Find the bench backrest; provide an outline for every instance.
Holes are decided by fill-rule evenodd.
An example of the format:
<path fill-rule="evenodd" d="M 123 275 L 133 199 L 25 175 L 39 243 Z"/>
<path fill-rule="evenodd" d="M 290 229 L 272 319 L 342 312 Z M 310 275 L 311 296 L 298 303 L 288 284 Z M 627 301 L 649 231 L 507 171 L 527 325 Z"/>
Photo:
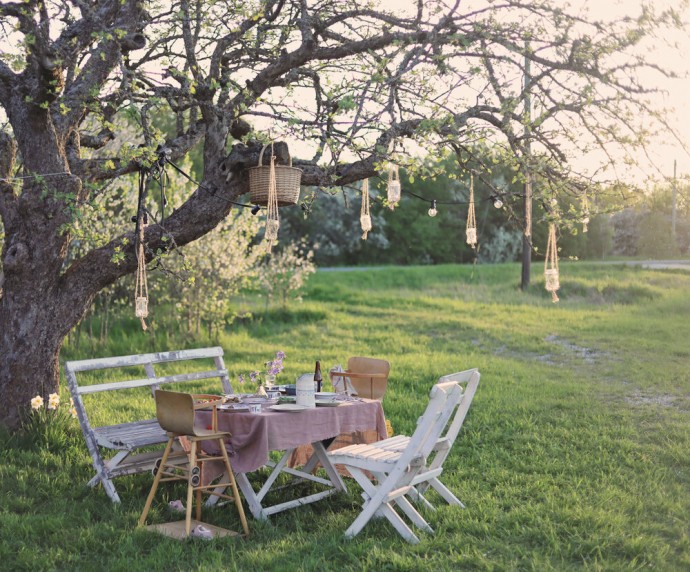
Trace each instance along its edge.
<path fill-rule="evenodd" d="M 87 418 L 82 399 L 82 395 L 108 391 L 146 387 L 150 387 L 153 395 L 160 385 L 165 384 L 220 378 L 223 393 L 233 393 L 223 359 L 223 349 L 219 347 L 206 348 L 154 353 L 70 361 L 65 362 L 65 371 L 68 384 L 80 421 L 84 424 Z M 77 378 L 77 373 L 84 372 L 117 368 L 129 368 L 133 366 L 142 366 L 146 373 L 146 378 L 130 379 L 105 383 L 85 385 L 79 385 Z M 212 358 L 214 362 L 215 369 L 170 375 L 156 375 L 155 365 L 158 364 Z"/>

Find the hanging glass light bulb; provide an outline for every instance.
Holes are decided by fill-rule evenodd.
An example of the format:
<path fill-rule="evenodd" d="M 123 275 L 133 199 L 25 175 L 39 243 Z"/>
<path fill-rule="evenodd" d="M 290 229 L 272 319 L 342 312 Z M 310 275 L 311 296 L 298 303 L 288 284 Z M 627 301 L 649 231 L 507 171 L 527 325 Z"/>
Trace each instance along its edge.
<path fill-rule="evenodd" d="M 428 211 L 428 215 L 431 217 L 435 217 L 436 216 L 438 212 L 436 207 L 437 205 L 437 201 L 432 199 L 431 206 Z"/>
<path fill-rule="evenodd" d="M 500 209 L 502 208 L 504 203 L 503 202 L 499 196 L 495 196 L 493 199 L 493 205 L 496 209 Z"/>

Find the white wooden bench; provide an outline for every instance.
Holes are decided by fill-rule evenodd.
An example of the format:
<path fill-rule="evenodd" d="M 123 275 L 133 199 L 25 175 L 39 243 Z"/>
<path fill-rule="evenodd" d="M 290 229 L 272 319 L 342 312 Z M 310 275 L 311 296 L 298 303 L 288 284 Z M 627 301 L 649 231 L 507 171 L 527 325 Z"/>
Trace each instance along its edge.
<path fill-rule="evenodd" d="M 161 450 L 138 452 L 142 448 L 166 444 L 167 437 L 155 418 L 118 424 L 95 427 L 91 425 L 82 399 L 83 395 L 109 391 L 149 387 L 153 396 L 159 385 L 219 378 L 222 386 L 217 389 L 225 394 L 233 393 L 224 363 L 222 347 L 196 349 L 65 362 L 66 376 L 77 414 L 96 473 L 88 484 L 93 487 L 100 482 L 113 502 L 121 501 L 111 479 L 121 476 L 150 471 L 161 456 Z M 130 368 L 139 366 L 143 368 L 146 377 L 101 383 L 80 385 L 77 381 L 77 373 L 118 368 Z M 209 358 L 213 359 L 214 369 L 158 376 L 153 365 Z M 118 451 L 112 457 L 104 458 L 102 450 Z"/>

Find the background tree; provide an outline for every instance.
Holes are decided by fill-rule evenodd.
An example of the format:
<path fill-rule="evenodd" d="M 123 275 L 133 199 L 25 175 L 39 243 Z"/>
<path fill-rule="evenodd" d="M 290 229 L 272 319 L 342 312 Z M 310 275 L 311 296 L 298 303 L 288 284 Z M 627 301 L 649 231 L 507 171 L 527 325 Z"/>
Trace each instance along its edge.
<path fill-rule="evenodd" d="M 175 162 L 199 144 L 203 163 L 199 184 L 181 205 L 145 229 L 147 258 L 201 238 L 227 216 L 235 200 L 247 191 L 247 166 L 256 164 L 262 142 L 269 136 L 311 146 L 299 152 L 304 184 L 327 188 L 345 185 L 377 173 L 391 148 L 403 156 L 414 144 L 430 150 L 451 141 L 461 149 L 488 138 L 504 150 L 504 161 L 538 170 L 550 182 L 549 193 L 578 192 L 585 183 L 572 175 L 566 178 L 569 145 L 580 152 L 591 143 L 611 149 L 614 138 L 625 147 L 640 144 L 638 122 L 653 115 L 646 88 L 635 72 L 645 65 L 636 48 L 660 26 L 681 26 L 676 12 L 644 9 L 639 17 L 604 23 L 585 21 L 581 15 L 545 1 L 485 3 L 421 1 L 388 12 L 355 0 L 309 3 L 304 0 L 184 0 L 158 4 L 135 0 L 30 0 L 0 3 L 0 39 L 4 47 L 0 64 L 0 104 L 8 120 L 0 136 L 0 214 L 4 229 L 0 315 L 0 391 L 3 424 L 14 426 L 31 396 L 53 392 L 59 380 L 59 353 L 64 337 L 86 312 L 99 291 L 136 269 L 133 228 L 72 260 L 68 258 L 76 223 L 99 192 L 108 192 L 109 182 L 168 158 Z M 531 61 L 532 124 L 529 133 L 536 159 L 525 154 L 521 82 L 525 58 Z M 112 147 L 123 114 L 136 121 L 136 133 L 125 146 Z M 156 125 L 155 116 L 171 111 L 176 117 L 174 134 L 168 137 Z M 287 161 L 286 145 L 276 145 L 279 161 Z"/>
<path fill-rule="evenodd" d="M 284 311 L 287 307 L 290 298 L 300 299 L 298 294 L 304 285 L 308 276 L 317 270 L 313 262 L 314 252 L 303 242 L 293 242 L 283 247 L 280 251 L 265 258 L 258 268 L 258 280 L 256 285 L 266 298 L 267 307 L 270 302 L 278 302 Z"/>

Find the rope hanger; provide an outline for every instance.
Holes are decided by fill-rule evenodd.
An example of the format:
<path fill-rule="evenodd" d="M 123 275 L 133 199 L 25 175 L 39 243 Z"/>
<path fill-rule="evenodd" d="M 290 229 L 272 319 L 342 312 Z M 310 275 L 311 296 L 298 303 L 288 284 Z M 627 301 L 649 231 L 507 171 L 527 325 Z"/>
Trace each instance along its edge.
<path fill-rule="evenodd" d="M 552 302 L 557 303 L 559 299 L 556 293 L 560 288 L 558 262 L 556 234 L 556 228 L 554 223 L 549 223 L 549 228 L 548 237 L 545 260 L 545 289 L 552 294 Z"/>
<path fill-rule="evenodd" d="M 141 322 L 143 331 L 147 331 L 147 325 L 145 320 L 148 316 L 148 292 L 145 251 L 144 241 L 147 218 L 145 207 L 145 201 L 147 193 L 146 184 L 146 174 L 143 168 L 140 172 L 138 205 L 136 218 L 135 237 L 135 252 L 137 260 L 137 266 L 135 286 L 135 317 L 139 318 Z"/>
<path fill-rule="evenodd" d="M 362 198 L 360 218 L 360 222 L 363 233 L 361 238 L 366 241 L 367 239 L 368 232 L 372 230 L 372 222 L 370 213 L 369 194 L 369 179 L 365 179 L 362 183 Z"/>
<path fill-rule="evenodd" d="M 271 143 L 271 161 L 269 175 L 268 200 L 265 233 L 265 239 L 267 242 L 267 247 L 269 251 L 272 249 L 273 244 L 278 238 L 278 233 L 280 226 L 277 192 L 277 187 L 275 165 L 276 158 L 273 152 L 273 143 Z"/>
<path fill-rule="evenodd" d="M 470 185 L 469 204 L 466 231 L 466 243 L 473 248 L 476 248 L 477 242 L 477 231 L 474 198 L 474 182 L 473 175 L 471 172 L 470 177 Z"/>

